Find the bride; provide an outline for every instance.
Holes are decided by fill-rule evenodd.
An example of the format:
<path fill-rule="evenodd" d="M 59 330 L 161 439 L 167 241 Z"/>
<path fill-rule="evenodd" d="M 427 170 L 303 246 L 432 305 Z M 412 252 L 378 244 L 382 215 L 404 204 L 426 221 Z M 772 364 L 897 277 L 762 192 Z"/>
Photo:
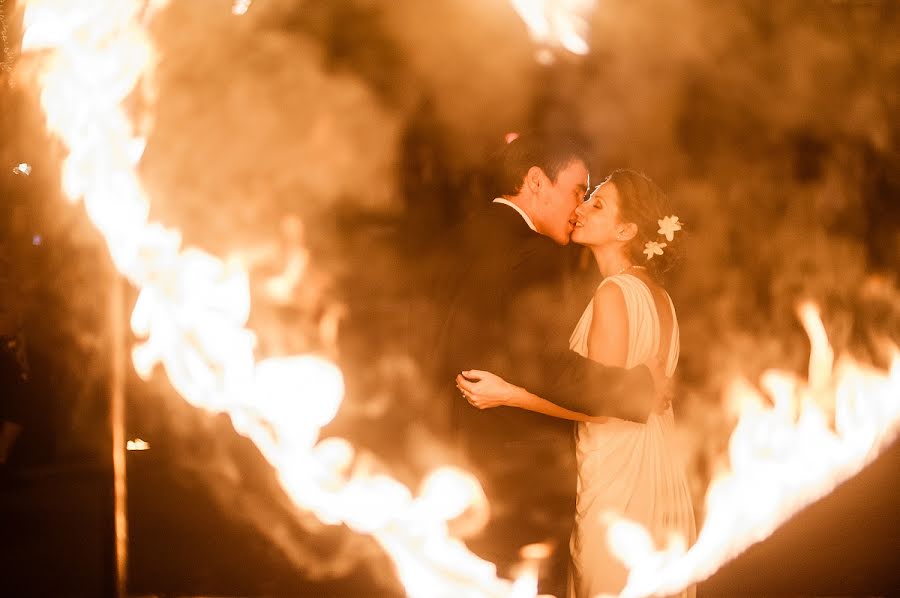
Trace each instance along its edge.
<path fill-rule="evenodd" d="M 673 456 L 674 419 L 671 405 L 641 424 L 569 411 L 483 370 L 469 370 L 457 376 L 457 384 L 470 403 L 481 409 L 503 406 L 516 407 L 576 421 L 575 437 L 578 478 L 575 524 L 570 542 L 571 562 L 568 593 L 570 598 L 584 598 L 621 592 L 628 577 L 625 566 L 612 554 L 607 542 L 607 527 L 611 516 L 623 517 L 645 526 L 660 549 L 677 533 L 690 545 L 695 539 L 695 522 L 685 475 Z M 673 303 L 660 281 L 673 264 L 680 248 L 675 234 L 682 228 L 662 190 L 646 176 L 631 170 L 615 170 L 575 212 L 576 221 L 571 240 L 590 248 L 604 277 L 571 336 L 570 349 L 606 365 L 630 368 L 655 359 L 665 364 L 667 377 L 673 376 L 679 355 L 679 330 Z M 694 596 L 695 588 L 691 587 L 681 595 Z"/>

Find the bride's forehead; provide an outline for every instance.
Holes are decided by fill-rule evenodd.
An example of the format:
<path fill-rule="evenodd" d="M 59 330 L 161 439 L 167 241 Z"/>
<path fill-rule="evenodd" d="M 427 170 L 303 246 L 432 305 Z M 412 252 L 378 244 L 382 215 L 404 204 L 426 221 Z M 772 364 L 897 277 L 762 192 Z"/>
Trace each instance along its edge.
<path fill-rule="evenodd" d="M 615 203 L 617 199 L 617 192 L 615 186 L 608 180 L 598 184 L 590 195 L 588 199 L 596 201 L 602 200 L 608 203 Z"/>

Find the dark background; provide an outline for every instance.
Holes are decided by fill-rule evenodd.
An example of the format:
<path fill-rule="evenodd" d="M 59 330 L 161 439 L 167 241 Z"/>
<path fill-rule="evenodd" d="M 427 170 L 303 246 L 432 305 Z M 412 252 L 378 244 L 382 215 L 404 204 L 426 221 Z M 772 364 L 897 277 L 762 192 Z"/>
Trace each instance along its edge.
<path fill-rule="evenodd" d="M 669 288 L 680 314 L 682 345 L 677 408 L 698 518 L 702 521 L 704 488 L 724 452 L 731 424 L 720 403 L 724 387 L 738 374 L 753 382 L 768 367 L 804 373 L 809 344 L 794 314 L 798 299 L 819 303 L 835 349 L 883 366 L 879 338 L 900 339 L 900 297 L 896 285 L 900 246 L 899 4 L 888 1 L 687 2 L 606 0 L 590 16 L 589 54 L 581 58 L 557 51 L 554 63 L 542 64 L 522 22 L 506 2 L 343 0 L 325 3 L 259 0 L 242 18 L 231 15 L 229 2 L 173 2 L 153 26 L 160 49 L 156 121 L 140 171 L 153 200 L 152 218 L 183 231 L 186 242 L 219 254 L 254 254 L 251 322 L 265 356 L 317 351 L 337 360 L 348 382 L 347 398 L 325 435 L 344 435 L 413 488 L 427 470 L 448 458 L 429 380 L 420 374 L 407 308 L 428 312 L 431 303 L 424 280 L 448 258 L 434 250 L 439 233 L 491 197 L 484 165 L 507 132 L 528 129 L 579 133 L 590 144 L 594 179 L 619 166 L 643 170 L 668 191 L 687 226 L 688 260 Z M 112 346 L 107 307 L 114 280 L 101 239 L 80 207 L 61 198 L 58 172 L 64 149 L 46 134 L 35 92 L 4 68 L 0 81 L 0 197 L 33 374 L 24 432 L 2 474 L 3 576 L 16 595 L 51 593 L 94 595 L 111 589 L 108 398 Z M 149 384 L 128 376 L 128 436 L 149 440 L 151 451 L 128 454 L 133 593 L 252 595 L 357 595 L 398 591 L 384 557 L 371 541 L 296 513 L 277 487 L 269 467 L 224 416 L 212 417 L 186 406 L 157 371 Z M 891 595 L 897 588 L 897 448 L 892 448 L 874 467 L 731 564 L 699 588 L 708 595 Z M 266 290 L 291 248 L 306 250 L 311 261 L 303 278 L 285 297 Z M 15 62 L 22 18 L 14 1 L 1 5 L 7 32 L 3 65 Z M 319 324 L 342 313 L 336 339 Z M 22 161 L 34 167 L 27 177 L 12 171 Z M 128 290 L 126 314 L 136 297 Z M 300 237 L 289 226 L 301 221 Z"/>

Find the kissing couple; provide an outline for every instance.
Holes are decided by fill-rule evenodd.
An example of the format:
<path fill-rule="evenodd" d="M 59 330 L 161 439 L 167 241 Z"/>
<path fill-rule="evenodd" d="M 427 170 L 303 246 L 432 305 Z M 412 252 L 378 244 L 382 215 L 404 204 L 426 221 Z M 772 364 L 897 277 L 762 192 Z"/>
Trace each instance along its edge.
<path fill-rule="evenodd" d="M 503 147 L 498 166 L 498 193 L 451 236 L 454 259 L 444 278 L 442 319 L 434 345 L 444 381 L 454 376 L 458 389 L 446 405 L 462 460 L 478 473 L 492 509 L 486 528 L 466 541 L 472 550 L 510 574 L 524 545 L 543 543 L 553 551 L 539 575 L 540 592 L 583 598 L 622 591 L 628 572 L 608 546 L 607 531 L 612 518 L 625 518 L 644 526 L 660 549 L 677 533 L 689 546 L 695 539 L 695 522 L 686 478 L 672 448 L 675 423 L 668 381 L 675 374 L 680 348 L 676 309 L 664 285 L 683 252 L 682 225 L 669 199 L 651 179 L 633 170 L 615 170 L 591 190 L 586 155 L 576 141 L 521 135 Z M 581 285 L 577 264 L 584 247 L 594 256 L 593 285 Z M 582 286 L 588 286 L 584 297 L 575 297 Z"/>

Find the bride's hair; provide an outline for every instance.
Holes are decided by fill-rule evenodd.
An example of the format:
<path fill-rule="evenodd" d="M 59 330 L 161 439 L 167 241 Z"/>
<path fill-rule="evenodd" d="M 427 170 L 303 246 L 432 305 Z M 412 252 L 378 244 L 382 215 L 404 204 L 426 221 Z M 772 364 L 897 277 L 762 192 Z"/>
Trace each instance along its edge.
<path fill-rule="evenodd" d="M 622 222 L 630 222 L 637 225 L 637 233 L 627 246 L 628 255 L 635 265 L 644 265 L 655 279 L 663 281 L 684 256 L 684 230 L 675 232 L 673 240 L 669 241 L 658 231 L 660 227 L 658 221 L 667 216 L 677 215 L 665 193 L 648 177 L 636 171 L 625 169 L 619 169 L 612 172 L 606 180 L 615 186 L 620 202 L 619 209 Z M 655 255 L 650 259 L 644 254 L 645 244 L 652 241 L 666 244 L 662 255 Z"/>

